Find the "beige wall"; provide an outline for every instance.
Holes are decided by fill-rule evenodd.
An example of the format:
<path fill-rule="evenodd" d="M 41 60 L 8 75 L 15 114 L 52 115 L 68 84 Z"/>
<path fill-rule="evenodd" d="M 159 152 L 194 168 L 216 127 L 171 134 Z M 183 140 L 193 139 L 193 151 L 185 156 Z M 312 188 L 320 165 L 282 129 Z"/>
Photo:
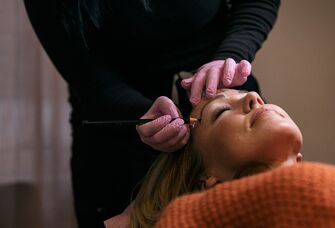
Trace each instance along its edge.
<path fill-rule="evenodd" d="M 65 83 L 58 74 L 41 47 L 32 29 L 24 8 L 22 0 L 0 0 L 0 228 L 30 227 L 39 228 L 71 228 L 76 227 L 75 223 L 70 180 L 70 127 L 67 121 L 70 109 L 67 99 L 67 92 Z"/>
<path fill-rule="evenodd" d="M 304 145 L 302 150 L 305 160 L 321 161 L 335 164 L 335 90 L 334 86 L 335 82 L 335 60 L 334 56 L 335 52 L 335 47 L 334 43 L 335 39 L 335 0 L 329 0 L 315 1 L 309 0 L 284 0 L 281 7 L 280 14 L 274 29 L 260 52 L 259 52 L 253 65 L 253 69 L 260 82 L 264 97 L 268 99 L 269 102 L 278 104 L 286 110 L 296 122 L 302 131 L 304 138 Z"/>

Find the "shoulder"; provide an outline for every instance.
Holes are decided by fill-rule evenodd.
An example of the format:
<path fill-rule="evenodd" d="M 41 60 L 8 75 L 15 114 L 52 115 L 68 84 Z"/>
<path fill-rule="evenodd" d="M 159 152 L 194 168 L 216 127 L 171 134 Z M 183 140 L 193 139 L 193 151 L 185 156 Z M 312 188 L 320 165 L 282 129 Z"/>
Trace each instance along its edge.
<path fill-rule="evenodd" d="M 120 215 L 115 216 L 105 221 L 104 222 L 105 227 L 108 228 L 127 228 L 129 227 L 130 217 L 129 215 L 120 214 Z"/>
<path fill-rule="evenodd" d="M 105 227 L 108 228 L 128 228 L 130 224 L 130 215 L 132 208 L 132 204 L 130 204 L 122 213 L 109 219 L 105 221 L 104 222 Z"/>

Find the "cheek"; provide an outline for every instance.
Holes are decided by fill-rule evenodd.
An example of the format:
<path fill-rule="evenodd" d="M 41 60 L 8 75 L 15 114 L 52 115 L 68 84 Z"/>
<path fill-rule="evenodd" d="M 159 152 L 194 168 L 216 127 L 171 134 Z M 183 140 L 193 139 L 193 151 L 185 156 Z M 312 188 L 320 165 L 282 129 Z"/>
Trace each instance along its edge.
<path fill-rule="evenodd" d="M 302 136 L 298 127 L 289 119 L 282 121 L 266 121 L 253 129 L 247 128 L 242 119 L 240 118 L 230 118 L 228 122 L 220 121 L 220 125 L 211 131 L 207 140 L 209 143 L 208 147 L 213 154 L 213 158 L 222 165 L 232 168 L 239 167 L 245 163 L 255 161 L 264 162 L 279 161 L 286 160 L 292 150 L 300 151 L 302 143 Z"/>
<path fill-rule="evenodd" d="M 220 161 L 227 161 L 227 154 L 225 153 L 227 150 L 225 145 L 230 141 L 229 137 L 225 133 L 226 131 L 219 130 L 215 128 L 209 127 L 207 128 L 196 129 L 198 130 L 193 135 L 193 145 L 196 150 L 201 153 L 204 163 L 205 167 L 210 170 L 220 165 Z"/>
<path fill-rule="evenodd" d="M 248 140 L 248 133 L 244 124 L 244 119 L 237 116 L 236 118 L 229 118 L 229 121 L 221 121 L 215 129 L 210 132 L 212 144 L 212 150 L 217 161 L 221 163 L 221 165 L 228 166 L 232 168 L 239 165 L 239 164 L 244 162 L 247 149 L 250 145 L 250 142 Z"/>
<path fill-rule="evenodd" d="M 292 147 L 296 147 L 296 150 L 300 150 L 302 143 L 302 137 L 299 128 L 289 119 L 277 121 L 279 119 L 266 119 L 266 121 L 262 122 L 255 127 L 250 129 L 247 124 L 244 123 L 245 119 L 240 116 L 233 116 L 235 117 L 226 118 L 230 121 L 223 119 L 212 127 L 204 128 L 196 134 L 194 145 L 199 149 L 203 156 L 206 167 L 215 167 L 219 166 L 233 169 L 237 168 L 246 163 L 254 161 L 265 162 L 284 160 L 288 157 Z"/>
<path fill-rule="evenodd" d="M 269 120 L 263 122 L 254 129 L 252 129 L 252 131 L 256 137 L 268 141 L 268 140 L 274 143 L 270 145 L 284 144 L 289 142 L 297 140 L 302 142 L 302 137 L 301 133 L 299 129 L 292 120 L 288 119 L 267 119 Z"/>
<path fill-rule="evenodd" d="M 279 121 L 268 121 L 254 129 L 253 128 L 252 135 L 255 143 L 254 144 L 255 156 L 257 157 L 258 152 L 258 157 L 265 161 L 284 161 L 289 157 L 292 152 L 296 153 L 300 151 L 302 144 L 302 136 L 299 128 L 295 125 L 293 121 L 289 120 L 283 120 Z"/>

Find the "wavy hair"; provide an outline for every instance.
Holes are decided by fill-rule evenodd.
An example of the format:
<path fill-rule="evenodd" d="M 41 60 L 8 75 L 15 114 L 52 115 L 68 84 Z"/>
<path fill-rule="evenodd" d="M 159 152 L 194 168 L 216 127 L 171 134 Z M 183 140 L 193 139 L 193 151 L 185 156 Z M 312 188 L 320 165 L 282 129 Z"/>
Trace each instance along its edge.
<path fill-rule="evenodd" d="M 146 228 L 153 227 L 158 220 L 162 211 L 172 200 L 179 196 L 201 190 L 201 185 L 200 178 L 204 171 L 203 163 L 201 155 L 192 146 L 191 140 L 182 150 L 172 153 L 162 153 L 156 160 L 148 172 L 138 193 L 133 203 L 133 207 L 130 217 L 130 228 Z"/>

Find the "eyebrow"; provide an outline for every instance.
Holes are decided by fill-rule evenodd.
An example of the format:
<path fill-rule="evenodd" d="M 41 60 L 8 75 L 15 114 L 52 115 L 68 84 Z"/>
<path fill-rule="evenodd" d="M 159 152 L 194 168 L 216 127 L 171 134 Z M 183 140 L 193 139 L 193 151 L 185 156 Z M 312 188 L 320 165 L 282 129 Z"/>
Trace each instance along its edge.
<path fill-rule="evenodd" d="M 225 98 L 227 97 L 223 94 L 220 94 L 218 95 L 212 99 L 207 102 L 202 108 L 200 112 L 200 117 L 199 117 L 201 120 L 203 113 L 203 112 L 206 106 L 210 104 L 212 102 L 217 100 L 218 99 L 223 98 L 221 97 Z M 245 93 L 247 93 L 250 91 L 244 90 L 238 90 L 238 93 L 243 93 L 241 94 Z M 222 93 L 224 92 L 223 90 Z"/>
<path fill-rule="evenodd" d="M 206 106 L 214 101 L 223 97 L 224 98 L 225 98 L 227 97 L 223 94 L 219 94 L 221 95 L 218 95 L 206 103 L 202 108 L 200 114 L 200 120 L 202 118 L 203 112 Z"/>

